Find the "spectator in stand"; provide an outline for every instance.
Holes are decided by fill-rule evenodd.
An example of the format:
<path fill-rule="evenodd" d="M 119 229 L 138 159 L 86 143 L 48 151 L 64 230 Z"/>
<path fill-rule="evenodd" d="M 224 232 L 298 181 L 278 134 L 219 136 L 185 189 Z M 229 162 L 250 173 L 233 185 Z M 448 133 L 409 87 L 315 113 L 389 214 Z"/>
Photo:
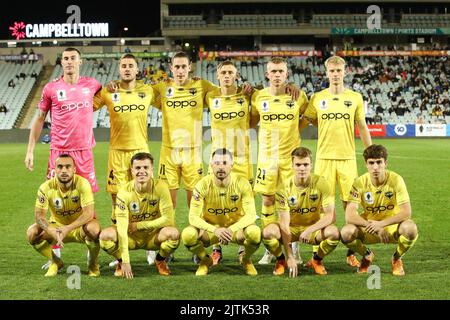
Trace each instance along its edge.
<path fill-rule="evenodd" d="M 0 106 L 0 112 L 2 112 L 6 114 L 8 110 L 7 109 L 5 105 L 6 104 L 1 103 Z"/>
<path fill-rule="evenodd" d="M 13 77 L 8 83 L 8 87 L 16 88 L 15 87 L 15 83 Z"/>

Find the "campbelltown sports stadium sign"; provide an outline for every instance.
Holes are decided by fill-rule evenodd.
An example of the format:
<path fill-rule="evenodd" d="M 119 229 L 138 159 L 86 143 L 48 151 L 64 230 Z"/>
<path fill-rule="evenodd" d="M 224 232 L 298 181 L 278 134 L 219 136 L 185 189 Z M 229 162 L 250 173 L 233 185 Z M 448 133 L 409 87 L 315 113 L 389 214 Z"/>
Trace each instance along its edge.
<path fill-rule="evenodd" d="M 101 37 L 109 37 L 109 23 L 75 23 L 71 24 L 67 23 L 33 24 L 26 24 L 23 22 L 15 22 L 14 25 L 9 27 L 12 36 L 13 36 L 18 40 L 28 38 L 78 38 Z"/>

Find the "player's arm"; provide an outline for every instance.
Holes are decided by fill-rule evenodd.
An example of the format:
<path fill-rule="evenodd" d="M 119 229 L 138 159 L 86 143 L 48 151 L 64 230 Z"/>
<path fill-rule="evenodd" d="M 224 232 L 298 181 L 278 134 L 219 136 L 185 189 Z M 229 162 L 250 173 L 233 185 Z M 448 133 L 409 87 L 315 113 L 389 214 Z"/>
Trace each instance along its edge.
<path fill-rule="evenodd" d="M 365 227 L 370 223 L 358 214 L 358 203 L 352 202 L 348 202 L 346 207 L 345 214 L 345 220 L 347 224 L 352 224 L 356 226 Z"/>
<path fill-rule="evenodd" d="M 276 193 L 276 210 L 278 214 L 279 218 L 279 223 L 282 243 L 284 248 L 284 251 L 287 257 L 287 263 L 290 277 L 296 277 L 298 273 L 298 269 L 297 264 L 295 260 L 291 246 L 290 218 L 290 211 L 289 207 L 287 203 L 286 195 L 282 193 Z"/>
<path fill-rule="evenodd" d="M 318 126 L 317 111 L 315 108 L 314 104 L 315 96 L 313 95 L 307 106 L 305 112 L 304 110 L 303 118 L 304 118 L 308 121 L 315 126 Z"/>
<path fill-rule="evenodd" d="M 157 83 L 153 85 L 151 85 L 151 87 L 153 90 L 154 95 L 152 101 L 152 106 L 160 110 L 162 109 L 162 96 L 164 93 L 164 83 L 160 82 L 162 83 Z"/>
<path fill-rule="evenodd" d="M 49 225 L 46 215 L 47 209 L 44 209 L 39 207 L 35 207 L 35 221 L 39 228 L 43 230 L 55 240 L 57 241 L 59 240 L 57 236 L 57 229 L 54 227 Z"/>
<path fill-rule="evenodd" d="M 255 128 L 259 122 L 260 120 L 260 115 L 256 107 L 257 99 L 256 100 L 257 94 L 258 93 L 256 93 L 252 95 L 251 104 L 250 123 L 250 128 Z"/>
<path fill-rule="evenodd" d="M 124 277 L 129 278 L 133 278 L 131 266 L 128 245 L 128 235 L 129 215 L 128 206 L 126 200 L 126 194 L 119 192 L 116 199 L 116 206 L 115 210 L 117 231 L 118 236 L 119 248 L 121 253 L 122 263 L 122 269 L 124 273 Z"/>
<path fill-rule="evenodd" d="M 372 142 L 369 130 L 367 125 L 365 119 L 361 119 L 361 120 L 356 121 L 356 123 L 360 133 L 360 137 L 363 143 L 365 149 L 371 145 L 372 145 Z"/>
<path fill-rule="evenodd" d="M 256 219 L 256 212 L 254 198 L 251 188 L 250 183 L 246 182 L 247 184 L 241 195 L 242 199 L 242 209 L 245 215 L 236 222 L 229 227 L 229 228 L 233 233 L 239 230 L 241 230 L 255 223 Z"/>
<path fill-rule="evenodd" d="M 38 108 L 38 113 L 33 122 L 31 128 L 29 136 L 29 140 L 27 150 L 25 161 L 25 165 L 28 170 L 32 171 L 34 167 L 34 151 L 36 142 L 39 138 L 41 134 L 42 130 L 48 111 L 44 111 Z"/>
<path fill-rule="evenodd" d="M 104 97 L 106 93 L 105 91 L 108 89 L 103 88 L 103 89 L 99 91 L 94 95 L 93 100 L 93 110 L 96 111 L 97 111 L 105 105 L 105 101 Z"/>
<path fill-rule="evenodd" d="M 309 103 L 308 98 L 304 92 L 305 91 L 300 91 L 300 97 L 298 98 L 298 102 L 300 106 L 299 112 L 300 112 L 299 132 L 300 132 L 309 125 L 310 121 L 308 121 L 304 115 Z"/>
<path fill-rule="evenodd" d="M 199 190 L 194 189 L 190 207 L 189 212 L 189 224 L 197 228 L 208 231 L 214 233 L 216 229 L 215 225 L 210 224 L 203 219 L 202 215 L 204 204 L 204 199 L 202 195 L 197 191 Z"/>
<path fill-rule="evenodd" d="M 411 218 L 411 206 L 409 202 L 399 205 L 399 212 L 395 215 L 384 220 L 378 221 L 374 221 L 370 220 L 368 224 L 376 226 L 382 228 L 392 225 L 401 223 Z"/>
<path fill-rule="evenodd" d="M 300 235 L 299 240 L 305 243 L 309 241 L 311 234 L 319 230 L 321 230 L 328 226 L 332 224 L 336 221 L 335 208 L 335 207 L 334 203 L 323 208 L 324 213 L 320 220 L 318 221 L 314 224 L 309 227 Z"/>

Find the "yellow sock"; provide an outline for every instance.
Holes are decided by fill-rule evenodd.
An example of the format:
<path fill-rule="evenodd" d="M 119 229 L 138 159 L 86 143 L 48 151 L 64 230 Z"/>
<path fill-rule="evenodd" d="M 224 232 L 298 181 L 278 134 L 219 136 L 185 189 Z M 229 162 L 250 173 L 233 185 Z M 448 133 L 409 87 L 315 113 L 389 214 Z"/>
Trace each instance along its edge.
<path fill-rule="evenodd" d="M 109 254 L 113 256 L 117 259 L 121 259 L 121 255 L 118 243 L 111 240 L 100 240 L 99 243 L 100 243 L 100 247 Z"/>
<path fill-rule="evenodd" d="M 265 246 L 269 251 L 271 253 L 276 257 L 280 257 L 282 253 L 283 253 L 281 244 L 279 240 L 275 239 L 263 239 L 263 242 Z"/>
<path fill-rule="evenodd" d="M 179 240 L 166 240 L 161 243 L 159 253 L 162 257 L 166 258 L 170 256 L 170 254 L 176 250 L 178 248 L 179 244 Z"/>
<path fill-rule="evenodd" d="M 100 245 L 98 241 L 93 241 L 86 239 L 85 242 L 88 248 L 89 251 L 90 261 L 88 262 L 97 263 L 97 259 L 100 249 Z"/>
<path fill-rule="evenodd" d="M 251 225 L 244 229 L 245 240 L 243 245 L 245 249 L 244 254 L 244 260 L 248 261 L 256 250 L 257 250 L 260 244 L 261 240 L 261 231 L 259 227 L 255 225 Z"/>
<path fill-rule="evenodd" d="M 53 255 L 51 246 L 50 245 L 46 240 L 42 240 L 40 243 L 32 245 L 34 249 L 40 253 L 40 254 L 49 259 L 53 259 Z"/>
<path fill-rule="evenodd" d="M 330 253 L 336 248 L 339 243 L 339 240 L 324 239 L 319 245 L 319 248 L 317 252 L 317 255 L 321 258 L 323 258 Z"/>
<path fill-rule="evenodd" d="M 313 245 L 312 247 L 312 251 L 316 253 L 319 251 L 319 245 Z"/>
<path fill-rule="evenodd" d="M 262 209 L 261 218 L 262 226 L 263 228 L 272 222 L 275 222 L 276 220 L 275 211 L 275 207 L 274 205 L 268 206 L 262 205 Z"/>
<path fill-rule="evenodd" d="M 357 239 L 355 239 L 355 240 L 349 243 L 345 244 L 348 248 L 362 255 L 363 257 L 366 253 L 367 249 L 365 245 L 363 244 L 361 240 Z"/>
<path fill-rule="evenodd" d="M 418 238 L 418 235 L 412 240 L 407 239 L 405 236 L 401 235 L 399 238 L 397 247 L 396 252 L 394 255 L 397 259 L 402 257 L 415 243 Z"/>

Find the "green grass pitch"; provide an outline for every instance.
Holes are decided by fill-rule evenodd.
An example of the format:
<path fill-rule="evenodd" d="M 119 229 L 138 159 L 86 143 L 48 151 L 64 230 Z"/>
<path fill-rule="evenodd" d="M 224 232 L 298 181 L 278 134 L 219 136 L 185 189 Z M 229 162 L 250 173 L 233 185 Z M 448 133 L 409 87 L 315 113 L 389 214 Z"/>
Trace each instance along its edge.
<path fill-rule="evenodd" d="M 260 275 L 256 277 L 245 276 L 237 261 L 237 246 L 233 245 L 224 248 L 224 259 L 221 265 L 214 268 L 208 276 L 199 278 L 194 276 L 196 267 L 191 260 L 191 255 L 182 244 L 175 253 L 176 262 L 171 265 L 172 277 L 159 277 L 154 266 L 148 266 L 145 259 L 145 252 L 141 250 L 131 252 L 132 265 L 135 278 L 131 280 L 115 278 L 107 264 L 113 259 L 102 251 L 99 257 L 102 275 L 98 278 L 89 278 L 86 274 L 86 247 L 78 244 L 69 244 L 62 250 L 65 267 L 60 275 L 51 279 L 45 278 L 41 265 L 46 261 L 26 242 L 25 233 L 28 226 L 34 222 L 34 204 L 37 188 L 44 180 L 49 146 L 38 144 L 35 153 L 35 170 L 28 173 L 23 164 L 26 148 L 26 144 L 0 144 L 0 170 L 1 182 L 0 203 L 1 212 L 0 217 L 0 299 L 186 299 L 296 299 L 449 299 L 450 235 L 449 195 L 450 189 L 450 139 L 412 139 L 390 140 L 374 140 L 374 142 L 386 145 L 390 154 L 388 167 L 403 176 L 407 185 L 413 209 L 413 218 L 419 227 L 419 238 L 416 244 L 404 258 L 406 276 L 402 278 L 392 277 L 390 260 L 396 246 L 379 244 L 371 246 L 375 254 L 374 264 L 381 268 L 380 289 L 368 289 L 367 282 L 369 275 L 360 275 L 344 263 L 346 248 L 341 244 L 324 262 L 329 274 L 323 277 L 314 275 L 311 271 L 302 269 L 299 278 L 277 277 L 272 275 L 273 265 L 261 266 L 256 264 L 263 253 L 262 244 L 253 259 Z M 109 226 L 110 210 L 110 197 L 105 190 L 108 143 L 98 143 L 95 149 L 95 162 L 100 191 L 96 195 L 96 211 L 103 228 Z M 180 190 L 176 215 L 177 226 L 180 230 L 187 225 L 188 217 L 184 190 Z M 82 270 L 80 289 L 69 289 L 66 284 L 70 274 L 66 273 L 66 267 L 77 264 Z M 359 173 L 365 172 L 362 157 L 362 145 L 358 139 L 357 146 Z M 312 247 L 301 245 L 302 256 L 305 261 L 310 257 Z M 151 152 L 158 160 L 160 143 L 150 143 Z M 343 210 L 338 203 L 337 226 L 343 227 Z M 316 140 L 306 140 L 302 144 L 316 151 Z M 260 196 L 257 200 L 257 211 L 260 211 Z"/>

